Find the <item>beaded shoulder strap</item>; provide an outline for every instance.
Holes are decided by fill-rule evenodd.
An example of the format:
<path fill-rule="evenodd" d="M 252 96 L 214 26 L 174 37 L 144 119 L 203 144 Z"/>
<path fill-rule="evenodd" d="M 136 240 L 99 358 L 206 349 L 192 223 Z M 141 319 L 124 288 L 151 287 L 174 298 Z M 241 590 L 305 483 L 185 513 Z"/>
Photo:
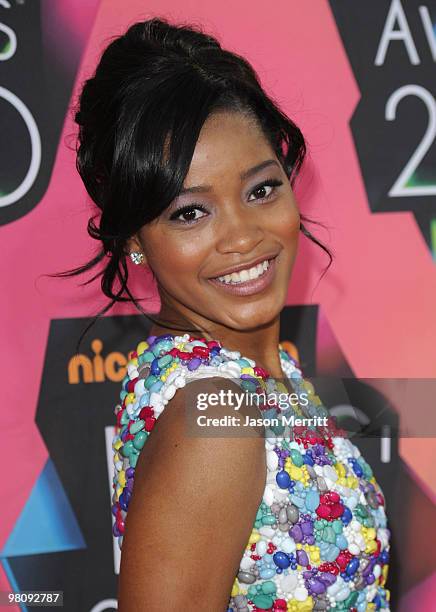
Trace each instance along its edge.
<path fill-rule="evenodd" d="M 113 481 L 112 512 L 115 517 L 113 531 L 121 549 L 124 529 L 124 521 L 133 489 L 135 467 L 140 453 L 158 418 L 165 406 L 174 396 L 177 390 L 193 380 L 215 376 L 220 376 L 238 380 L 242 389 L 253 392 L 258 390 L 287 392 L 286 387 L 280 382 L 275 384 L 267 371 L 256 365 L 255 361 L 241 356 L 240 352 L 228 350 L 215 340 L 195 339 L 188 334 L 181 336 L 167 335 L 151 336 L 139 343 L 135 351 L 130 352 L 127 368 L 127 375 L 123 380 L 120 395 L 120 403 L 115 407 L 116 423 L 113 447 L 114 474 Z M 280 344 L 279 351 L 283 372 L 295 383 L 303 379 L 297 363 Z"/>

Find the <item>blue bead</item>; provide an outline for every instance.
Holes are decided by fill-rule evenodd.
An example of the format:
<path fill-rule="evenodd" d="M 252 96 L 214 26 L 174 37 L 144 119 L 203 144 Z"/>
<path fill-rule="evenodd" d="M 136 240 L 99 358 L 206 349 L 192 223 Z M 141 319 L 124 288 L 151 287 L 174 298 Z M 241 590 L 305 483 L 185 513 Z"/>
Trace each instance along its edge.
<path fill-rule="evenodd" d="M 291 482 L 291 479 L 289 475 L 286 471 L 282 470 L 277 473 L 276 477 L 276 481 L 279 487 L 283 489 L 284 489 L 288 488 Z"/>
<path fill-rule="evenodd" d="M 159 375 L 160 371 L 158 364 L 159 359 L 156 357 L 151 363 L 150 370 L 151 374 L 155 375 Z"/>
<path fill-rule="evenodd" d="M 273 556 L 273 560 L 276 565 L 280 568 L 285 569 L 289 567 L 291 563 L 290 559 L 289 558 L 287 554 L 281 551 L 277 551 Z"/>
<path fill-rule="evenodd" d="M 309 454 L 305 453 L 303 456 L 303 463 L 307 465 L 313 466 L 314 464 L 313 458 Z"/>
<path fill-rule="evenodd" d="M 352 464 L 353 470 L 357 477 L 359 477 L 359 478 L 363 476 L 363 471 L 361 467 L 357 461 L 355 460 L 353 460 Z"/>
<path fill-rule="evenodd" d="M 352 558 L 349 562 L 346 567 L 346 574 L 349 576 L 353 576 L 356 572 L 359 566 L 359 560 L 356 558 Z"/>
<path fill-rule="evenodd" d="M 344 511 L 341 517 L 341 519 L 344 524 L 344 525 L 348 525 L 352 519 L 352 513 L 350 509 L 346 506 L 344 507 Z"/>

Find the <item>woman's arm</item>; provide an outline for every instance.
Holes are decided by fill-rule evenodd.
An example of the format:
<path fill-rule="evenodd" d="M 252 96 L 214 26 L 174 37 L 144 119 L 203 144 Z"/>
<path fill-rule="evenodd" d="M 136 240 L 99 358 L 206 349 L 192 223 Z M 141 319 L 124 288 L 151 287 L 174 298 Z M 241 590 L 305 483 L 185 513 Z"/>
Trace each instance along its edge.
<path fill-rule="evenodd" d="M 134 490 L 129 506 L 123 542 L 119 583 L 118 603 L 120 612 L 222 612 L 226 610 L 234 580 L 253 526 L 257 509 L 262 500 L 266 477 L 264 437 L 254 430 L 247 436 L 247 428 L 241 428 L 241 437 L 209 437 L 210 429 L 201 436 L 186 428 L 187 411 L 214 417 L 239 415 L 232 407 L 211 407 L 202 413 L 192 406 L 186 406 L 187 397 L 192 399 L 194 386 L 200 391 L 211 390 L 210 379 L 193 382 L 178 391 L 175 396 L 167 405 L 141 452 L 136 468 Z M 214 379 L 215 388 L 242 391 L 234 382 L 224 379 Z M 244 413 L 259 418 L 258 408 L 244 407 Z"/>

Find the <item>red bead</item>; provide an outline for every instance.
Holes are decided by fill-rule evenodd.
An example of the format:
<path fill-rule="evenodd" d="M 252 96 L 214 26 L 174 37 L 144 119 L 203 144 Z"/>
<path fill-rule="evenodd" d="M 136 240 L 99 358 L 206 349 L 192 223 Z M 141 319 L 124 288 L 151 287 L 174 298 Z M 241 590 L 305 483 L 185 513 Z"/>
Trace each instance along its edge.
<path fill-rule="evenodd" d="M 154 412 L 153 408 L 149 407 L 150 406 L 146 406 L 142 408 L 139 414 L 139 418 L 141 419 L 145 419 L 147 417 L 152 417 L 154 416 Z"/>
<path fill-rule="evenodd" d="M 179 351 L 178 357 L 183 360 L 188 360 L 192 358 L 192 353 L 184 351 Z"/>
<path fill-rule="evenodd" d="M 179 352 L 180 352 L 178 348 L 174 347 L 169 351 L 168 352 L 169 354 L 174 357 L 178 356 Z"/>
<path fill-rule="evenodd" d="M 220 345 L 217 341 L 213 340 L 209 341 L 207 343 L 208 348 L 210 349 L 214 347 L 220 347 Z"/>
<path fill-rule="evenodd" d="M 330 517 L 330 507 L 324 504 L 320 504 L 316 510 L 317 515 L 321 518 L 326 519 Z"/>
<path fill-rule="evenodd" d="M 118 427 L 121 427 L 121 418 L 123 414 L 124 410 L 121 410 L 117 413 L 116 418 L 116 422 Z"/>
<path fill-rule="evenodd" d="M 143 420 L 145 420 L 145 427 L 144 427 L 147 432 L 150 432 L 153 428 L 155 426 L 156 418 L 151 416 L 152 417 L 147 417 Z"/>
<path fill-rule="evenodd" d="M 208 348 L 207 347 L 195 346 L 193 348 L 193 352 L 196 356 L 203 357 L 208 357 L 210 352 Z"/>
<path fill-rule="evenodd" d="M 330 515 L 332 519 L 336 519 L 340 517 L 344 512 L 344 506 L 340 504 L 332 504 L 330 508 Z"/>

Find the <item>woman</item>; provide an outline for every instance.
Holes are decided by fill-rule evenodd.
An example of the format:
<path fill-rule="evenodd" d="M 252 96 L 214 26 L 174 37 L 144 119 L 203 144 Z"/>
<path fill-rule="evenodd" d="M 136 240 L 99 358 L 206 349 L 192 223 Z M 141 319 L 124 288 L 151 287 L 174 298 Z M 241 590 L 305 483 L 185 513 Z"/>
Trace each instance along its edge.
<path fill-rule="evenodd" d="M 264 92 L 252 68 L 243 58 L 222 49 L 215 39 L 189 27 L 177 27 L 157 19 L 135 24 L 105 49 L 94 76 L 83 87 L 76 116 L 80 128 L 77 166 L 90 196 L 101 210 L 100 225 L 89 222 L 89 234 L 103 243 L 99 256 L 72 274 L 80 273 L 105 260 L 101 288 L 112 301 L 131 300 L 143 310 L 128 288 L 128 259 L 154 274 L 162 305 L 149 333 L 132 352 L 117 408 L 117 431 L 113 442 L 115 469 L 113 502 L 114 532 L 122 549 L 119 585 L 119 609 L 123 612 L 141 611 L 358 610 L 389 609 L 385 587 L 389 546 L 383 497 L 368 466 L 355 447 L 339 436 L 331 438 L 321 424 L 305 427 L 260 426 L 254 417 L 279 415 L 281 408 L 250 405 L 246 394 L 235 421 L 235 406 L 223 400 L 228 392 L 297 392 L 298 400 L 282 412 L 310 419 L 325 417 L 326 411 L 290 355 L 279 346 L 279 322 L 297 250 L 299 230 L 328 252 L 303 226 L 292 187 L 304 158 L 305 142 L 299 129 Z M 234 435 L 209 427 L 201 434 L 195 399 L 200 392 L 216 392 L 221 400 L 200 413 L 209 418 L 232 422 Z"/>

